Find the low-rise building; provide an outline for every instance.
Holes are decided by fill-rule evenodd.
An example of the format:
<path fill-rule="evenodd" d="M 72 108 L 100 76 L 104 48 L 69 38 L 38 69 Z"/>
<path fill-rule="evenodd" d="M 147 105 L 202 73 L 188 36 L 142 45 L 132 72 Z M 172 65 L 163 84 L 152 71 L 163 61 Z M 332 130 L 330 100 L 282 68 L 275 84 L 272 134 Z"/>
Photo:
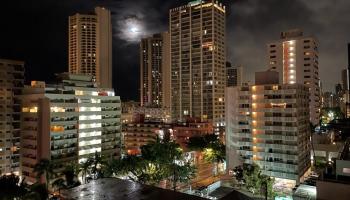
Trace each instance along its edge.
<path fill-rule="evenodd" d="M 42 159 L 48 159 L 52 161 L 55 166 L 55 170 L 59 171 L 65 163 L 73 162 L 77 163 L 82 161 L 96 152 L 100 152 L 107 157 L 112 156 L 116 157 L 120 156 L 121 130 L 121 125 L 120 118 L 121 112 L 120 97 L 115 95 L 113 89 L 96 88 L 93 76 L 83 75 L 62 74 L 62 80 L 60 84 L 54 85 L 47 85 L 43 82 L 32 81 L 32 85 L 24 89 L 22 98 L 21 137 L 21 164 L 22 174 L 27 182 L 32 183 L 36 182 L 36 175 L 33 171 L 34 166 Z"/>
<path fill-rule="evenodd" d="M 141 147 L 152 142 L 155 142 L 157 138 L 162 139 L 169 137 L 169 135 L 171 128 L 171 124 L 155 123 L 129 123 L 123 125 L 123 148 L 124 152 L 123 153 L 130 155 L 136 155 L 141 153 Z"/>
<path fill-rule="evenodd" d="M 187 143 L 190 137 L 195 137 L 202 136 L 208 134 L 213 134 L 214 129 L 212 123 L 208 122 L 188 122 L 184 123 L 177 123 L 173 125 L 173 130 L 170 136 L 172 140 L 176 141 L 180 146 L 181 148 L 186 150 L 187 148 Z"/>

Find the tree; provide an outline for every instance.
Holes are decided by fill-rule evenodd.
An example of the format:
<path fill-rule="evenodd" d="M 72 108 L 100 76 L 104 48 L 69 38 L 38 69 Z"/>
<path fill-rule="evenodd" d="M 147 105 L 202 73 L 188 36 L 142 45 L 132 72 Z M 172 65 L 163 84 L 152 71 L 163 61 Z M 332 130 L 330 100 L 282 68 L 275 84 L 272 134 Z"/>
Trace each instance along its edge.
<path fill-rule="evenodd" d="M 91 167 L 92 163 L 92 159 L 90 157 L 84 161 L 80 163 L 81 177 L 83 182 L 85 183 L 87 182 L 87 178 L 86 178 L 87 176 L 90 172 Z"/>
<path fill-rule="evenodd" d="M 252 165 L 245 165 L 244 167 L 243 176 L 245 183 L 245 187 L 254 194 L 260 189 L 260 184 L 259 180 L 261 172 L 258 165 L 254 164 Z"/>
<path fill-rule="evenodd" d="M 161 180 L 167 179 L 171 180 L 176 189 L 176 183 L 186 181 L 193 177 L 194 171 L 194 167 L 187 163 L 183 160 L 182 151 L 176 143 L 172 142 L 156 140 L 155 142 L 145 145 L 141 147 L 141 156 L 130 155 L 120 160 L 109 164 L 114 167 L 113 173 L 120 175 L 127 175 L 131 180 L 146 184 L 154 185 L 159 184 Z"/>
<path fill-rule="evenodd" d="M 80 168 L 78 164 L 74 163 L 68 163 L 67 165 L 66 163 L 64 170 L 62 171 L 62 175 L 63 173 L 65 179 L 64 179 L 66 183 L 66 187 L 70 188 L 80 184 L 81 183 L 77 180 L 79 172 L 80 172 Z"/>
<path fill-rule="evenodd" d="M 46 189 L 48 190 L 51 179 L 55 177 L 56 175 L 56 173 L 54 171 L 54 166 L 52 162 L 50 160 L 46 159 L 41 159 L 34 167 L 34 172 L 37 173 L 37 177 L 38 181 L 44 174 L 45 179 Z"/>
<path fill-rule="evenodd" d="M 225 148 L 225 146 L 219 139 L 215 134 L 209 134 L 202 136 L 198 136 L 189 138 L 189 141 L 187 145 L 189 149 L 200 151 L 202 151 L 205 162 L 206 161 L 214 164 L 216 169 L 214 174 L 218 174 L 218 170 L 219 164 L 224 162 L 226 157 Z"/>
<path fill-rule="evenodd" d="M 236 166 L 233 171 L 234 176 L 236 179 L 239 185 L 240 187 L 241 185 L 244 181 L 243 171 L 243 167 L 241 166 Z"/>
<path fill-rule="evenodd" d="M 173 180 L 172 178 L 173 184 L 173 190 L 176 191 L 178 182 L 183 183 L 187 183 L 196 176 L 196 168 L 192 165 L 189 163 L 187 162 L 183 164 L 178 164 L 174 163 L 173 168 Z"/>
<path fill-rule="evenodd" d="M 274 179 L 269 177 L 269 176 L 262 174 L 261 173 L 260 167 L 256 164 L 248 165 L 248 164 L 243 166 L 243 178 L 245 183 L 245 187 L 254 194 L 258 192 L 263 195 L 265 195 L 269 197 L 273 197 L 274 195 L 273 189 Z"/>
<path fill-rule="evenodd" d="M 10 175 L 4 175 L 0 177 L 0 199 L 12 199 L 24 197 L 27 192 L 26 184 L 22 181 L 24 180 L 20 181 L 20 177 L 13 174 Z"/>

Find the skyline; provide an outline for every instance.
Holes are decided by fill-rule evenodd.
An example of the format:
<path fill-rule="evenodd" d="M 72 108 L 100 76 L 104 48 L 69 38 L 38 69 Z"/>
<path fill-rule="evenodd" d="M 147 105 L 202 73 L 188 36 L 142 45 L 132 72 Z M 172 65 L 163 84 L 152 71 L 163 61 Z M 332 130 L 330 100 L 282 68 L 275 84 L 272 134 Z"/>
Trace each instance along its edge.
<path fill-rule="evenodd" d="M 136 3 L 131 3 L 125 0 L 115 1 L 108 0 L 104 1 L 66 1 L 39 1 L 17 4 L 12 1 L 4 5 L 4 11 L 1 17 L 11 16 L 11 20 L 1 20 L 1 26 L 13 31 L 3 32 L 1 53 L 1 58 L 23 60 L 26 64 L 26 81 L 35 80 L 49 81 L 55 73 L 68 71 L 68 16 L 78 13 L 88 12 L 98 5 L 104 6 L 112 11 L 113 34 L 113 75 L 114 81 L 113 85 L 117 93 L 124 100 L 139 100 L 139 38 L 166 30 L 168 23 L 168 10 L 189 1 L 166 2 L 155 0 L 151 3 L 140 1 Z M 345 11 L 350 3 L 344 0 L 318 2 L 314 1 L 305 2 L 288 0 L 281 2 L 273 0 L 261 1 L 226 1 L 221 1 L 227 8 L 227 44 L 228 48 L 227 59 L 234 65 L 243 65 L 246 79 L 253 80 L 254 72 L 267 69 L 267 59 L 266 44 L 279 38 L 279 32 L 294 28 L 300 28 L 308 35 L 313 35 L 318 38 L 320 46 L 320 75 L 324 91 L 334 90 L 334 85 L 340 81 L 341 70 L 347 67 L 347 43 L 350 39 L 348 35 L 346 17 L 349 13 Z M 47 70 L 41 74 L 43 68 Z M 253 54 L 255 59 L 250 59 Z M 327 9 L 327 15 L 323 14 Z M 294 13 L 299 13 L 295 17 Z"/>

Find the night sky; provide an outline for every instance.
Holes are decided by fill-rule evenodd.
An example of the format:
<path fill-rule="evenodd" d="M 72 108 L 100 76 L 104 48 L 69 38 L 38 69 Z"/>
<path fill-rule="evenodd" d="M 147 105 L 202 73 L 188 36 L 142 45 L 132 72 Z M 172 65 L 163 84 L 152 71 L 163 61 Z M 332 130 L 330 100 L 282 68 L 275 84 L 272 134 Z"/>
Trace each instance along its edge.
<path fill-rule="evenodd" d="M 104 6 L 112 11 L 114 29 L 113 30 L 113 84 L 117 94 L 121 96 L 122 100 L 138 100 L 139 92 L 139 43 L 140 37 L 167 30 L 168 24 L 168 9 L 188 3 L 188 1 L 180 0 L 77 0 L 6 0 L 1 2 L 0 23 L 0 58 L 23 60 L 26 64 L 26 80 L 43 80 L 48 81 L 53 80 L 54 73 L 68 71 L 68 46 L 68 16 L 79 12 L 83 13 L 93 11 L 95 6 Z M 280 31 L 296 28 L 302 28 L 306 35 L 315 35 L 319 41 L 319 51 L 320 75 L 325 90 L 334 90 L 334 84 L 340 82 L 340 71 L 347 66 L 347 54 L 346 43 L 350 41 L 350 0 L 225 0 L 221 2 L 227 6 L 227 44 L 228 50 L 227 59 L 234 65 L 243 65 L 246 80 L 252 80 L 255 71 L 266 69 L 266 51 L 265 44 L 279 38 Z"/>

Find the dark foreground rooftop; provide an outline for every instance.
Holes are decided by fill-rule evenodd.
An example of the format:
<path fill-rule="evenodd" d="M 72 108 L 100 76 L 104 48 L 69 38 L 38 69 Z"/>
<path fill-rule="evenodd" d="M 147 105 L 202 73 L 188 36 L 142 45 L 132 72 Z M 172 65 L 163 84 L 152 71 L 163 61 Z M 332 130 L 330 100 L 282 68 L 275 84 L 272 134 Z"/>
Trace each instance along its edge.
<path fill-rule="evenodd" d="M 156 199 L 167 200 L 203 200 L 205 199 L 197 196 L 188 195 L 184 193 L 176 192 L 152 186 L 144 185 L 130 181 L 113 178 L 105 178 L 92 181 L 90 183 L 86 184 L 67 190 L 61 192 L 62 196 L 67 200 L 113 200 L 117 199 L 126 200 L 158 200 Z"/>

